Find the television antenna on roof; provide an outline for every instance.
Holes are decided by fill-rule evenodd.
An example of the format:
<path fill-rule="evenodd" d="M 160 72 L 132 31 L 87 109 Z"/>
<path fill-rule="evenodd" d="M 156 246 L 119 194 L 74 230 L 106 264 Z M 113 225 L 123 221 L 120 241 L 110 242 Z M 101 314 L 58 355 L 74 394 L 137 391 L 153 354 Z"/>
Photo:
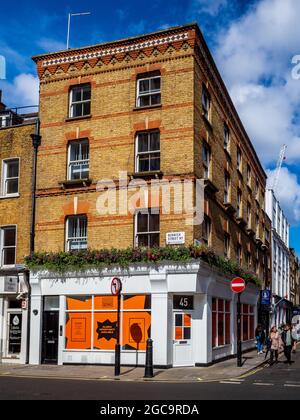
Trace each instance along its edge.
<path fill-rule="evenodd" d="M 67 49 L 70 49 L 70 33 L 71 21 L 71 17 L 78 16 L 82 16 L 91 15 L 91 12 L 84 12 L 80 13 L 69 13 L 68 16 L 68 23 L 67 40 Z"/>

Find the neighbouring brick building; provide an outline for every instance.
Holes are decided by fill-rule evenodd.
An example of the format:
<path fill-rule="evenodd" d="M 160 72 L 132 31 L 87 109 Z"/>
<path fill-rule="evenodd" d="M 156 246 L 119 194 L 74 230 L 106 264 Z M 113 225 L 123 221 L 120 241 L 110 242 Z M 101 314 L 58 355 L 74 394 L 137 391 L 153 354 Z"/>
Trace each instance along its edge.
<path fill-rule="evenodd" d="M 1 102 L 1 90 L 0 93 L 0 203 L 0 359 L 10 362 L 14 360 L 24 363 L 26 359 L 27 323 L 27 309 L 22 307 L 22 300 L 16 297 L 27 298 L 28 286 L 28 273 L 24 264 L 24 257 L 29 255 L 30 245 L 30 230 L 32 209 L 31 204 L 31 189 L 33 154 L 31 136 L 35 131 L 35 122 L 37 115 L 33 114 L 25 116 L 9 109 Z"/>
<path fill-rule="evenodd" d="M 40 113 L 42 144 L 39 152 L 37 183 L 36 251 L 62 251 L 140 246 L 166 246 L 168 234 L 174 234 L 181 244 L 205 243 L 221 255 L 238 262 L 244 268 L 255 273 L 266 287 L 271 285 L 270 262 L 270 220 L 264 212 L 266 175 L 233 105 L 198 26 L 193 24 L 123 40 L 34 57 L 40 80 Z M 139 311 L 151 312 L 152 320 L 145 315 L 144 326 L 150 323 L 152 339 L 159 343 L 154 354 L 155 364 L 160 366 L 206 364 L 235 352 L 235 300 L 225 279 L 207 268 L 192 266 L 183 270 L 163 266 L 160 279 L 151 268 L 142 268 L 143 279 L 135 269 L 128 278 L 124 292 L 124 318 L 127 309 L 125 303 L 129 295 L 144 296 L 144 300 L 129 307 Z M 106 305 L 97 301 L 108 293 L 112 272 L 106 273 L 69 275 L 68 281 L 35 271 L 32 276 L 32 304 L 38 314 L 44 311 L 44 331 L 50 325 L 60 326 L 60 337 L 48 339 L 55 346 L 49 349 L 41 340 L 41 320 L 39 316 L 32 318 L 31 363 L 53 360 L 57 362 L 112 363 L 112 345 L 101 347 L 95 338 L 94 322 Z M 169 181 L 175 178 L 181 182 L 202 179 L 205 185 L 204 223 L 195 226 L 186 224 L 186 214 L 174 211 L 164 214 L 161 198 L 145 201 L 147 208 L 136 204 L 136 214 L 120 214 L 121 200 L 114 214 L 99 215 L 97 181 L 113 180 L 119 193 L 122 189 L 119 172 L 126 172 L 126 182 L 139 178 L 149 184 L 153 179 Z M 243 332 L 244 348 L 253 346 L 258 290 L 250 287 L 243 297 Z M 176 296 L 184 293 L 196 299 L 188 312 L 175 310 Z M 134 363 L 133 347 L 126 343 L 124 356 L 127 363 Z M 156 208 L 157 214 L 148 213 L 149 207 Z M 83 278 L 91 278 L 85 289 Z M 84 309 L 90 314 L 82 322 Z M 178 205 L 178 197 L 172 192 L 172 197 Z M 150 297 L 152 310 L 146 305 Z M 102 283 L 94 286 L 100 276 Z M 88 336 L 83 328 L 92 331 Z M 204 344 L 199 348 L 198 340 Z"/>

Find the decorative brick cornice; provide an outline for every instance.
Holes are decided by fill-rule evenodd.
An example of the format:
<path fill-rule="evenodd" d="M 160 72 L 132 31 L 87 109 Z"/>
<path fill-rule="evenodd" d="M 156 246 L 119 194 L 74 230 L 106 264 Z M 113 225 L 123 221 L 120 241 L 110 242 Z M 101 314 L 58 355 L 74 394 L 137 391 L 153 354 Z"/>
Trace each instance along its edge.
<path fill-rule="evenodd" d="M 33 60 L 37 63 L 38 73 L 40 78 L 48 71 L 52 76 L 58 72 L 61 74 L 67 73 L 73 65 L 72 71 L 80 71 L 86 64 L 93 68 L 98 65 L 108 64 L 115 60 L 117 62 L 121 62 L 129 58 L 135 61 L 143 53 L 147 58 L 156 51 L 163 54 L 171 47 L 175 50 L 180 50 L 186 42 L 192 49 L 195 43 L 196 29 L 196 25 L 192 24 L 153 33 L 133 38 L 96 45 L 82 48 L 51 53 L 33 57 Z"/>

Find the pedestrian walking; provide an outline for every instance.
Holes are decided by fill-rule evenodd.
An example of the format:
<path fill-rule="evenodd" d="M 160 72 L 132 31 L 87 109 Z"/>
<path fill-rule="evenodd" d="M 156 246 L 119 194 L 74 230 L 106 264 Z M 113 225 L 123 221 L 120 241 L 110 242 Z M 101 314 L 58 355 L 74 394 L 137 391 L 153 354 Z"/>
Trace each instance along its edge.
<path fill-rule="evenodd" d="M 293 351 L 291 352 L 296 353 L 297 348 L 297 344 L 298 334 L 297 324 L 294 323 L 292 327 L 292 336 L 294 340 Z"/>
<path fill-rule="evenodd" d="M 291 356 L 292 351 L 293 347 L 295 341 L 292 335 L 292 329 L 290 324 L 286 324 L 282 333 L 282 335 L 281 335 L 284 346 L 284 353 L 287 360 L 286 359 L 286 363 L 290 364 L 292 363 Z"/>
<path fill-rule="evenodd" d="M 278 359 L 279 351 L 282 349 L 283 345 L 281 337 L 276 327 L 274 326 L 273 326 L 270 333 L 270 339 L 271 343 L 270 352 L 270 361 L 271 367 L 274 363 L 274 356 L 275 358 L 275 363 L 278 363 Z"/>
<path fill-rule="evenodd" d="M 259 354 L 263 354 L 263 349 L 265 341 L 265 333 L 263 329 L 261 324 L 258 324 L 258 325 L 255 331 L 256 342 L 257 352 Z"/>

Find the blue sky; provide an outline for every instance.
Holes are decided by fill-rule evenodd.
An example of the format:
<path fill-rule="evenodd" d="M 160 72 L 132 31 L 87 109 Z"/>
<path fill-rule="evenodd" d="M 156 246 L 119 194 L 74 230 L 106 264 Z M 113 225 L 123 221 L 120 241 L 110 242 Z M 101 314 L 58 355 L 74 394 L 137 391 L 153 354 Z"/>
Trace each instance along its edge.
<path fill-rule="evenodd" d="M 300 26 L 298 20 L 300 13 L 300 0 L 155 0 L 151 2 L 142 0 L 122 1 L 102 1 L 54 0 L 42 3 L 36 0 L 19 0 L 14 8 L 10 2 L 2 2 L 0 14 L 0 55 L 5 56 L 7 63 L 7 80 L 0 82 L 0 87 L 3 91 L 4 100 L 9 106 L 37 104 L 37 81 L 34 63 L 30 60 L 32 55 L 66 48 L 67 16 L 68 12 L 92 12 L 91 16 L 73 17 L 71 32 L 71 47 L 78 47 L 136 35 L 168 27 L 198 21 L 244 124 L 263 164 L 272 179 L 282 143 L 288 144 L 287 157 L 280 177 L 277 195 L 291 223 L 291 246 L 295 247 L 300 256 L 300 239 L 299 235 L 300 219 L 300 119 L 299 115 L 300 97 L 300 79 L 294 80 L 291 75 L 293 66 L 291 60 L 296 55 L 300 55 Z"/>

